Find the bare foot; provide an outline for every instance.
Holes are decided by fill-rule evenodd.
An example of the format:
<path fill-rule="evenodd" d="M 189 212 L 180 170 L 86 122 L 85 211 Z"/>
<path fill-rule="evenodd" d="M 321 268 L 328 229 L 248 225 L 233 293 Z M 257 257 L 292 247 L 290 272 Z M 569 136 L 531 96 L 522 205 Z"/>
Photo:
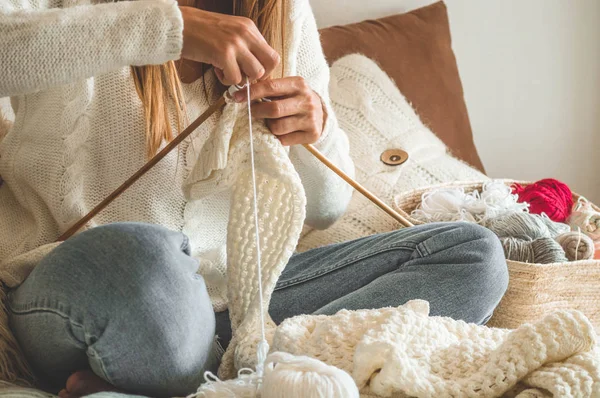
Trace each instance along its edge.
<path fill-rule="evenodd" d="M 68 378 L 65 389 L 61 390 L 58 395 L 61 398 L 78 398 L 98 392 L 111 391 L 119 392 L 120 391 L 89 370 L 85 370 L 83 371 L 79 371 L 74 373 Z"/>

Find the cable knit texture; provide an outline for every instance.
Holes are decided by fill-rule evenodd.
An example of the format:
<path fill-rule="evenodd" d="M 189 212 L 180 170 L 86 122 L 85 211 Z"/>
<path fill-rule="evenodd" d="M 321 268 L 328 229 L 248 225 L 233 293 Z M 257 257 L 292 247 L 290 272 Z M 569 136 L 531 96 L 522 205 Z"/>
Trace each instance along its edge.
<path fill-rule="evenodd" d="M 488 179 L 485 175 L 450 155 L 445 145 L 420 120 L 411 106 L 392 81 L 372 60 L 357 54 L 344 57 L 332 64 L 329 88 L 331 102 L 341 127 L 348 135 L 350 142 L 350 153 L 356 167 L 356 180 L 392 207 L 395 196 L 403 192 L 443 182 L 460 181 L 480 181 Z M 395 230 L 403 226 L 386 216 L 367 199 L 355 191 L 345 214 L 331 227 L 323 231 L 306 228 L 298 248 L 302 251 L 329 244 L 347 241 L 364 236 Z M 403 149 L 409 154 L 408 161 L 398 166 L 390 166 L 383 163 L 379 157 L 387 149 Z"/>
<path fill-rule="evenodd" d="M 0 70 L 9 72 L 0 74 L 0 97 L 10 94 L 15 117 L 14 124 L 0 143 L 0 174 L 4 180 L 0 193 L 0 280 L 8 289 L 17 287 L 53 245 L 58 236 L 108 195 L 146 162 L 143 112 L 128 65 L 155 64 L 178 58 L 181 50 L 182 19 L 174 0 L 144 0 L 107 3 L 89 0 L 0 0 Z M 239 161 L 228 158 L 228 153 L 238 140 L 227 141 L 222 133 L 229 130 L 232 134 L 238 111 L 235 105 L 231 104 L 224 110 L 235 116 L 228 118 L 217 112 L 174 152 L 170 154 L 94 219 L 87 227 L 121 221 L 132 221 L 154 223 L 185 233 L 190 239 L 192 254 L 200 261 L 199 273 L 204 276 L 215 310 L 227 309 L 227 257 L 231 266 L 234 257 L 228 248 L 227 235 L 231 209 L 235 208 L 237 193 L 248 194 L 231 181 L 248 179 L 243 167 L 226 172 L 213 171 Z M 351 188 L 301 147 L 273 149 L 278 143 L 270 139 L 272 170 L 258 176 L 270 184 L 279 181 L 273 173 L 281 168 L 282 190 L 261 191 L 265 197 L 279 198 L 294 208 L 285 213 L 294 220 L 305 219 L 314 227 L 322 228 L 334 222 L 344 211 L 351 197 Z M 317 148 L 349 174 L 354 175 L 347 137 L 339 128 L 328 97 L 329 70 L 323 56 L 315 21 L 308 0 L 288 0 L 286 7 L 285 75 L 302 75 L 323 100 L 330 115 Z M 18 348 L 4 318 L 0 317 L 0 379 L 15 381 L 28 375 L 22 364 L 10 359 L 18 356 Z M 208 99 L 201 80 L 184 86 L 188 117 L 194 121 L 220 94 L 214 89 L 215 77 L 211 71 L 205 77 Z M 289 220 L 286 235 L 266 247 L 279 253 L 272 269 L 275 275 L 285 263 L 295 236 Z M 238 328 L 253 329 L 253 322 L 244 324 L 241 313 L 235 311 Z M 213 184 L 215 175 L 227 176 L 227 183 Z M 286 167 L 295 169 L 293 178 L 284 173 Z M 257 123 L 258 137 L 265 128 Z M 283 153 L 292 166 L 284 166 Z M 272 223 L 274 232 L 283 227 Z M 204 178 L 201 171 L 210 173 Z"/>

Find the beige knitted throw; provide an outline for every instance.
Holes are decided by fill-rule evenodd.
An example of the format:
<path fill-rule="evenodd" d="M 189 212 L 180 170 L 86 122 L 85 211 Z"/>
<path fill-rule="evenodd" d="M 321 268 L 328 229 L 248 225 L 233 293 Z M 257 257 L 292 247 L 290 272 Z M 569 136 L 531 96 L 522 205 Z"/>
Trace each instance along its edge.
<path fill-rule="evenodd" d="M 600 353 L 596 345 L 596 336 L 591 323 L 578 311 L 557 312 L 532 325 L 525 325 L 515 330 L 495 329 L 440 317 L 430 317 L 428 303 L 419 299 L 396 308 L 356 311 L 341 311 L 333 316 L 299 316 L 284 321 L 276 331 L 272 349 L 314 357 L 351 373 L 363 396 L 400 397 L 497 397 L 501 396 L 536 397 L 600 397 Z"/>

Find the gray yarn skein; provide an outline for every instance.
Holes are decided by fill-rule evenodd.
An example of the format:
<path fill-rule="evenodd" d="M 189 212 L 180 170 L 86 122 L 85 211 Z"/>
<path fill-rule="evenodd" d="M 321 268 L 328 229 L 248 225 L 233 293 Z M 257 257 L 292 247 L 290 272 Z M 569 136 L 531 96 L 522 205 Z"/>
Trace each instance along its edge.
<path fill-rule="evenodd" d="M 570 230 L 567 225 L 553 222 L 550 218 L 523 212 L 509 214 L 484 221 L 483 225 L 494 232 L 500 239 L 507 259 L 520 262 L 545 264 L 568 261 L 565 252 L 560 244 L 553 238 Z"/>
<path fill-rule="evenodd" d="M 510 237 L 500 238 L 507 259 L 517 261 L 528 263 L 548 264 L 568 261 L 565 252 L 560 244 L 551 238 L 540 238 L 530 241 L 517 239 Z"/>

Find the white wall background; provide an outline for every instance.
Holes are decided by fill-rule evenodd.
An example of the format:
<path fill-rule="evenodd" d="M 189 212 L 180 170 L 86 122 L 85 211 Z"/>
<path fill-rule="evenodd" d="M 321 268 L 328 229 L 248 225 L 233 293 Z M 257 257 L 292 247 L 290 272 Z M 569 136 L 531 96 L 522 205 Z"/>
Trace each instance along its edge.
<path fill-rule="evenodd" d="M 454 50 L 456 54 L 476 144 L 488 172 L 491 176 L 530 180 L 553 177 L 568 183 L 573 189 L 595 201 L 600 203 L 600 0 L 445 0 L 449 11 Z M 403 12 L 434 2 L 430 0 L 311 0 L 320 27 L 341 24 Z"/>

